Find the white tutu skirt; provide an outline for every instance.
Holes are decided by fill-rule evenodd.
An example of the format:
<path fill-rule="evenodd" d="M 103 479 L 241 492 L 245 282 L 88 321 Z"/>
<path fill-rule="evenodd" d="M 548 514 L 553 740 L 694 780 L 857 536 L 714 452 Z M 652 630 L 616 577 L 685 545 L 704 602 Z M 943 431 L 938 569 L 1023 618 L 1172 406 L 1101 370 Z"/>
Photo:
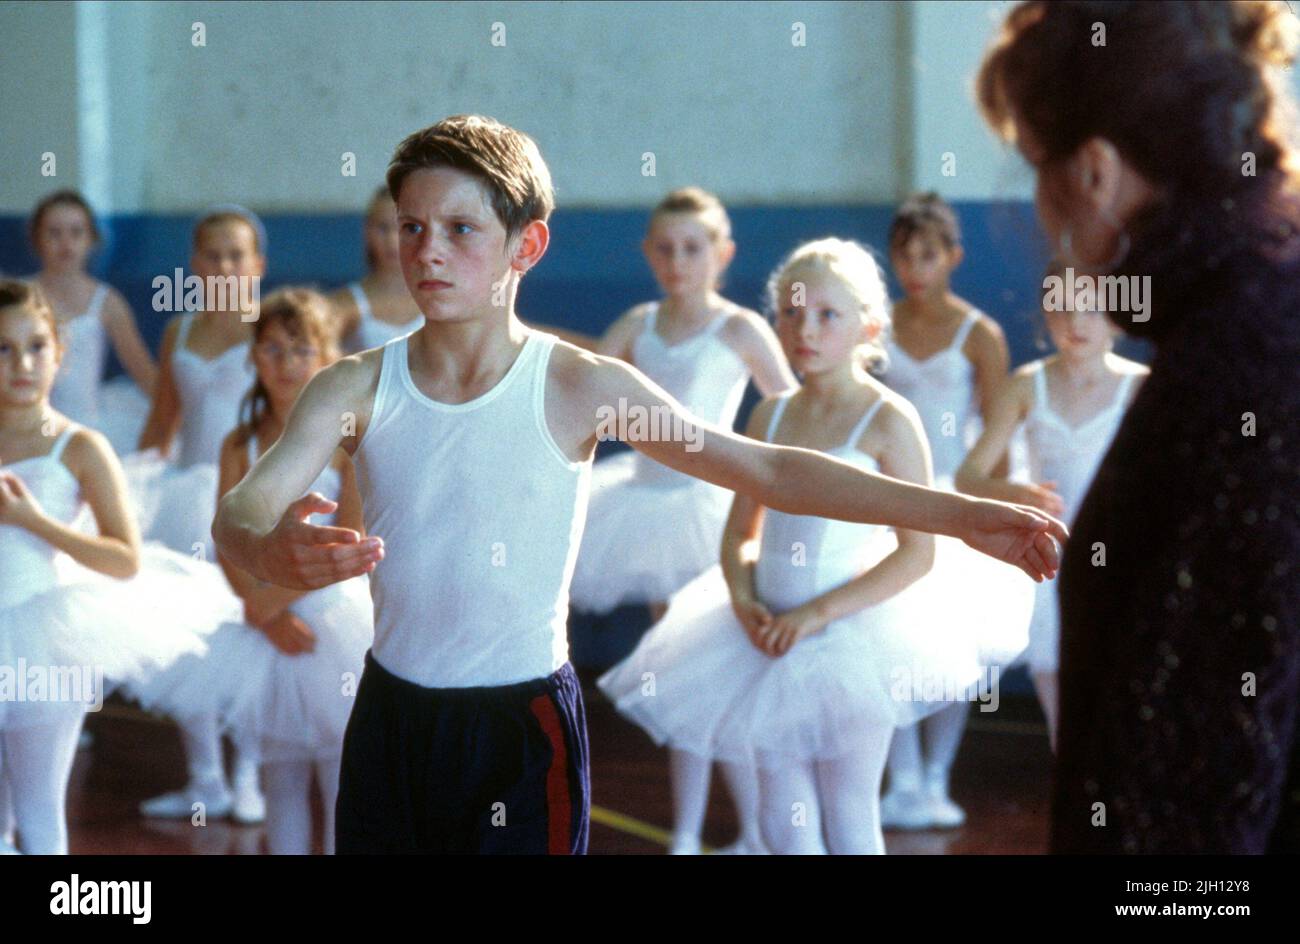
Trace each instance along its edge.
<path fill-rule="evenodd" d="M 1037 585 L 1035 603 L 1029 634 L 1029 645 L 1023 657 L 1031 673 L 1053 673 L 1059 670 L 1059 602 L 1056 581 L 1046 581 Z"/>
<path fill-rule="evenodd" d="M 280 652 L 261 631 L 242 622 L 229 622 L 210 638 L 205 655 L 181 659 L 169 669 L 125 690 L 147 708 L 179 719 L 215 715 L 222 726 L 260 737 L 265 761 L 338 757 L 366 652 L 373 642 L 373 607 L 367 577 L 362 576 L 315 591 L 295 602 L 290 608 L 315 632 L 316 640 L 313 652 L 291 655 Z"/>
<path fill-rule="evenodd" d="M 889 600 L 833 624 L 799 642 L 783 656 L 772 658 L 753 646 L 734 613 L 719 566 L 707 571 L 672 599 L 667 615 L 645 635 L 635 651 L 598 681 L 619 711 L 645 729 L 657 743 L 706 757 L 770 767 L 838 757 L 859 747 L 864 728 L 908 725 L 956 701 L 982 697 L 1004 663 L 1025 648 L 1034 584 L 1019 571 L 977 554 L 953 540 L 941 538 L 932 573 Z"/>
<path fill-rule="evenodd" d="M 665 469 L 662 475 L 644 476 L 645 460 L 628 451 L 597 462 L 593 469 L 586 526 L 570 590 L 570 603 L 575 609 L 603 613 L 622 605 L 667 601 L 670 596 L 719 560 L 723 532 L 733 497 L 732 493 L 706 482 Z"/>
<path fill-rule="evenodd" d="M 122 460 L 130 496 L 142 534 L 146 539 L 156 541 L 176 551 L 203 560 L 215 561 L 215 551 L 211 536 L 211 525 L 216 512 L 219 471 L 216 465 L 207 463 L 181 467 L 162 457 L 156 448 L 127 455 Z"/>
<path fill-rule="evenodd" d="M 69 714 L 98 709 L 105 694 L 120 685 L 136 682 L 206 648 L 204 639 L 222 623 L 241 612 L 240 600 L 232 594 L 219 568 L 193 560 L 151 543 L 142 547 L 140 573 L 128 580 L 119 580 L 88 570 L 62 554 L 56 563 L 59 582 L 0 610 L 0 728 L 49 723 Z"/>

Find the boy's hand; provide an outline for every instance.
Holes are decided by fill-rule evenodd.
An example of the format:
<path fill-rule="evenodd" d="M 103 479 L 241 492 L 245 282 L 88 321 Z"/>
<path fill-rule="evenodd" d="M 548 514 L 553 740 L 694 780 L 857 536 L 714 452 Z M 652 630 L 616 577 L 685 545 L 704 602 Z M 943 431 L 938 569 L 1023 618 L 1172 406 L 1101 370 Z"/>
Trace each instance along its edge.
<path fill-rule="evenodd" d="M 280 586 L 304 590 L 316 589 L 370 572 L 384 556 L 383 540 L 375 535 L 365 538 L 352 529 L 314 525 L 307 520 L 313 513 L 331 513 L 338 505 L 315 491 L 290 504 L 272 531 L 262 539 L 258 562 L 261 577 Z"/>
<path fill-rule="evenodd" d="M 969 546 L 999 560 L 1017 566 L 1037 582 L 1054 577 L 1060 566 L 1059 542 L 1065 542 L 1069 532 L 1060 521 L 1037 509 L 982 499 L 970 499 L 958 536 Z"/>
<path fill-rule="evenodd" d="M 1056 491 L 1056 482 L 1045 482 L 1034 484 L 1019 484 L 1017 503 L 1027 505 L 1041 510 L 1054 517 L 1059 517 L 1065 513 L 1064 501 Z"/>
<path fill-rule="evenodd" d="M 286 609 L 260 628 L 277 650 L 288 655 L 296 655 L 315 651 L 316 636 L 309 626 L 300 618 Z"/>

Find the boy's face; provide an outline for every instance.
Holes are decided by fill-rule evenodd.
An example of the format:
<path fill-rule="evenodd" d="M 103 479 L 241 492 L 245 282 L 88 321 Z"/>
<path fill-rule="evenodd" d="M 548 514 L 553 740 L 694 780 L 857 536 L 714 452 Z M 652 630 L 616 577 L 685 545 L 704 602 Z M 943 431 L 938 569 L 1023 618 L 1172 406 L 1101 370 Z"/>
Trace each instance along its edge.
<path fill-rule="evenodd" d="M 455 168 L 439 167 L 414 170 L 403 181 L 397 202 L 400 263 L 408 289 L 426 318 L 439 321 L 471 321 L 488 309 L 508 305 L 513 253 L 506 243 L 505 227 L 491 208 L 488 187 L 477 178 Z"/>

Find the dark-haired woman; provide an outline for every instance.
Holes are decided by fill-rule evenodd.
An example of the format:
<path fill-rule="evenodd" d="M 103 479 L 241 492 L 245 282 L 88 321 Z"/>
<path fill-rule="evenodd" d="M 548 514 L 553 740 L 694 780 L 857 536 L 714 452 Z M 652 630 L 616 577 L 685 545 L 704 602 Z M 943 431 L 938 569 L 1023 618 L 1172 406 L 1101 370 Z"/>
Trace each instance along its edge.
<path fill-rule="evenodd" d="M 1156 346 L 1151 375 L 1120 428 L 1077 517 L 1061 573 L 1061 715 L 1051 834 L 1053 852 L 1258 852 L 1297 848 L 1297 717 L 1300 701 L 1300 209 L 1287 134 L 1288 100 L 1275 69 L 1292 58 L 1291 16 L 1283 3 L 1029 3 L 1014 8 L 978 76 L 979 100 L 987 118 L 1037 169 L 1037 208 L 1044 228 L 1075 271 L 1149 280 L 1150 312 L 1108 311 L 1115 323 Z"/>

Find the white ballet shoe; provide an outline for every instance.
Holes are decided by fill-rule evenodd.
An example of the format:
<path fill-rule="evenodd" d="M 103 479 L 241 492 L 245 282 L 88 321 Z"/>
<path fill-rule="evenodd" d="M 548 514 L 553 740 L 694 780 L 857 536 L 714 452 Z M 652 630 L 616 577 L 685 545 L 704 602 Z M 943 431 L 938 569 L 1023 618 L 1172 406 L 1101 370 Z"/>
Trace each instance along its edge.
<path fill-rule="evenodd" d="M 950 829 L 959 827 L 964 824 L 966 817 L 964 810 L 948 796 L 946 784 L 940 783 L 927 785 L 926 792 L 926 801 L 931 822 L 933 828 Z"/>
<path fill-rule="evenodd" d="M 927 771 L 924 782 L 924 791 L 933 828 L 949 829 L 961 826 L 965 821 L 965 811 L 951 799 L 948 789 L 948 771 L 939 769 Z"/>
<path fill-rule="evenodd" d="M 233 802 L 231 810 L 231 819 L 243 825 L 254 825 L 264 823 L 266 815 L 266 803 L 256 779 L 236 781 L 233 792 Z"/>
<path fill-rule="evenodd" d="M 674 836 L 668 854 L 671 855 L 702 855 L 701 841 L 698 836 Z"/>
<path fill-rule="evenodd" d="M 930 828 L 932 824 L 931 808 L 926 795 L 918 790 L 892 790 L 882 797 L 880 804 L 881 825 L 883 829 L 900 830 L 920 830 Z"/>
<path fill-rule="evenodd" d="M 730 845 L 714 850 L 713 855 L 770 855 L 765 846 L 761 843 L 742 838 Z"/>
<path fill-rule="evenodd" d="M 196 806 L 200 806 L 208 819 L 221 819 L 229 815 L 232 807 L 232 797 L 224 782 L 216 785 L 206 787 L 194 784 L 187 785 L 184 789 L 167 793 L 141 802 L 139 807 L 141 815 L 147 818 L 166 819 L 190 819 L 196 811 Z"/>

